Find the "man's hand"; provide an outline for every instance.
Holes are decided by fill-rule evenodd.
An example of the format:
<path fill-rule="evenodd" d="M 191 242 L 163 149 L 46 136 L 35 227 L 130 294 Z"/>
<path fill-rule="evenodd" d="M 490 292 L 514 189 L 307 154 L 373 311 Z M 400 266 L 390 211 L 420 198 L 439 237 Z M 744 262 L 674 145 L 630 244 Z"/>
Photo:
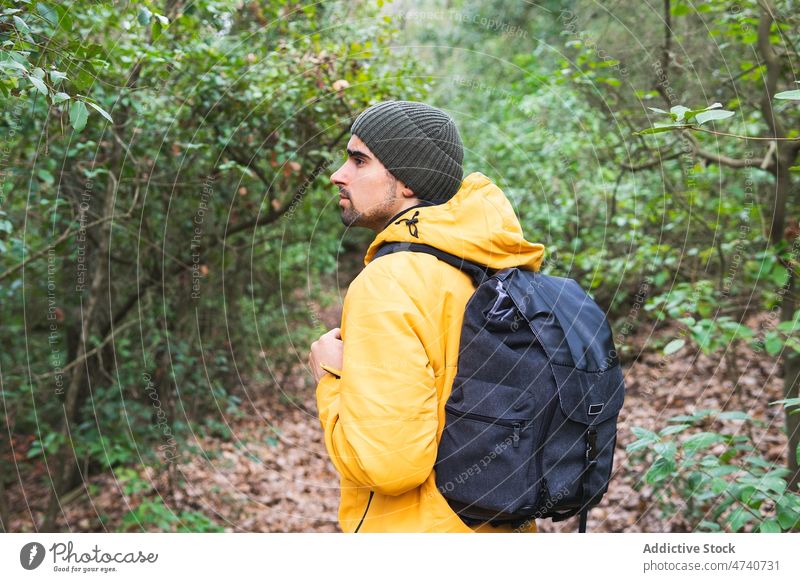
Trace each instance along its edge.
<path fill-rule="evenodd" d="M 334 369 L 341 370 L 343 363 L 343 343 L 341 339 L 341 330 L 337 327 L 324 334 L 316 341 L 311 344 L 311 350 L 309 354 L 309 365 L 312 371 L 316 384 L 327 372 L 320 366 L 323 364 Z"/>

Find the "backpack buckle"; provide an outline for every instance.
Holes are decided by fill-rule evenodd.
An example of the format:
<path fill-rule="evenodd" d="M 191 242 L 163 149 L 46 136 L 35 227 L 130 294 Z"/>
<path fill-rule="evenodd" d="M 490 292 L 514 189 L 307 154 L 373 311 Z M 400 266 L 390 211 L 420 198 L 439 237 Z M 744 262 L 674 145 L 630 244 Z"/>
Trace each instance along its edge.
<path fill-rule="evenodd" d="M 597 450 L 597 433 L 596 429 L 592 427 L 587 430 L 586 441 L 586 460 L 587 468 L 591 468 L 596 464 Z"/>

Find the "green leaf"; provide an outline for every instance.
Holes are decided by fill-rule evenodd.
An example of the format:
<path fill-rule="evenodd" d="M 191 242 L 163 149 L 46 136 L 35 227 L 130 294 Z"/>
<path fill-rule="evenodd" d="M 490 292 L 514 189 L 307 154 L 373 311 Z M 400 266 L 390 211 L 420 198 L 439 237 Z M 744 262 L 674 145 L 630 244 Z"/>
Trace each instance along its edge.
<path fill-rule="evenodd" d="M 143 26 L 149 24 L 151 15 L 151 11 L 144 7 L 140 7 L 137 18 L 139 23 Z"/>
<path fill-rule="evenodd" d="M 30 29 L 26 23 L 19 17 L 15 15 L 12 17 L 16 25 L 17 29 L 25 33 L 29 33 Z"/>
<path fill-rule="evenodd" d="M 51 26 L 56 27 L 58 24 L 58 14 L 55 9 L 48 5 L 40 2 L 36 5 L 36 9 Z"/>
<path fill-rule="evenodd" d="M 672 5 L 670 11 L 673 16 L 682 16 L 690 13 L 691 11 L 689 6 L 681 3 L 681 4 Z"/>
<path fill-rule="evenodd" d="M 770 355 L 774 356 L 780 353 L 783 347 L 783 341 L 781 337 L 776 334 L 770 334 L 765 341 L 765 347 L 767 351 Z"/>
<path fill-rule="evenodd" d="M 664 428 L 659 431 L 659 435 L 663 437 L 663 436 L 667 436 L 679 433 L 693 426 L 689 424 L 678 424 L 676 425 L 671 425 Z"/>
<path fill-rule="evenodd" d="M 56 83 L 62 80 L 68 79 L 65 73 L 55 70 L 50 70 L 49 73 L 50 78 L 53 83 Z"/>
<path fill-rule="evenodd" d="M 711 517 L 715 520 L 719 521 L 724 512 L 736 502 L 736 498 L 730 495 L 727 495 L 715 506 L 711 512 Z"/>
<path fill-rule="evenodd" d="M 707 468 L 713 468 L 715 469 L 720 467 L 720 460 L 718 457 L 709 454 L 704 456 L 700 461 L 700 465 Z"/>
<path fill-rule="evenodd" d="M 688 475 L 687 482 L 688 493 L 692 496 L 698 496 L 702 495 L 702 491 L 706 489 L 711 480 L 704 473 L 697 471 L 693 471 Z"/>
<path fill-rule="evenodd" d="M 746 413 L 742 411 L 730 411 L 719 414 L 718 419 L 721 420 L 748 420 L 752 417 Z"/>
<path fill-rule="evenodd" d="M 774 465 L 770 463 L 761 457 L 755 456 L 745 456 L 742 460 L 747 463 L 751 465 L 765 469 L 771 469 Z M 751 473 L 754 469 L 750 469 Z"/>
<path fill-rule="evenodd" d="M 684 339 L 675 339 L 671 341 L 665 346 L 663 351 L 664 355 L 670 355 L 676 352 L 682 348 L 686 343 Z"/>
<path fill-rule="evenodd" d="M 85 127 L 88 116 L 88 111 L 83 101 L 75 101 L 71 104 L 69 116 L 71 124 L 76 132 L 81 132 Z"/>
<path fill-rule="evenodd" d="M 800 407 L 800 398 L 786 398 L 788 399 L 783 399 L 771 402 L 770 401 L 770 405 L 775 405 L 780 404 L 785 405 L 783 406 L 787 408 L 794 407 Z"/>
<path fill-rule="evenodd" d="M 645 135 L 665 132 L 669 131 L 673 131 L 680 128 L 684 127 L 683 125 L 669 124 L 655 124 L 654 127 L 643 130 L 642 131 L 634 132 L 635 135 Z"/>
<path fill-rule="evenodd" d="M 709 121 L 726 119 L 734 115 L 733 111 L 722 110 L 718 110 L 710 110 L 699 112 L 695 117 L 696 122 L 700 125 Z"/>
<path fill-rule="evenodd" d="M 71 97 L 67 94 L 63 92 L 58 92 L 52 96 L 52 100 L 54 104 L 62 102 L 70 99 Z"/>
<path fill-rule="evenodd" d="M 43 168 L 41 168 L 36 171 L 37 175 L 41 180 L 50 185 L 54 184 L 55 178 L 50 172 Z"/>
<path fill-rule="evenodd" d="M 696 414 L 694 415 L 678 415 L 670 418 L 668 422 L 682 422 L 680 423 L 689 422 L 695 422 L 703 417 Z"/>
<path fill-rule="evenodd" d="M 671 476 L 672 472 L 675 470 L 675 466 L 674 462 L 663 457 L 659 457 L 653 464 L 647 472 L 645 476 L 645 481 L 650 484 L 653 484 L 666 479 Z"/>
<path fill-rule="evenodd" d="M 728 489 L 729 485 L 728 481 L 722 478 L 718 477 L 711 480 L 711 490 L 714 494 L 718 495 L 724 492 Z"/>
<path fill-rule="evenodd" d="M 721 527 L 719 524 L 706 520 L 702 520 L 699 524 L 698 529 L 702 531 L 706 530 L 714 532 L 718 532 L 721 531 Z"/>
<path fill-rule="evenodd" d="M 765 477 L 778 477 L 783 478 L 787 477 L 790 473 L 789 469 L 782 467 L 777 468 L 773 469 L 766 473 Z"/>
<path fill-rule="evenodd" d="M 54 7 L 58 14 L 59 18 L 58 24 L 61 29 L 66 32 L 70 32 L 72 28 L 73 23 L 70 15 L 69 14 L 69 9 L 58 5 Z"/>
<path fill-rule="evenodd" d="M 109 113 L 97 105 L 93 103 L 87 101 L 86 103 L 91 107 L 101 114 L 102 116 L 110 122 L 113 123 L 113 120 Z"/>
<path fill-rule="evenodd" d="M 778 93 L 774 96 L 777 99 L 796 100 L 800 100 L 800 90 L 789 90 L 791 91 L 786 91 Z"/>
<path fill-rule="evenodd" d="M 714 477 L 722 477 L 730 475 L 738 472 L 739 468 L 735 466 L 729 465 L 720 465 L 722 466 L 709 467 L 707 470 L 708 473 Z"/>
<path fill-rule="evenodd" d="M 48 95 L 48 90 L 45 84 L 41 79 L 32 75 L 28 77 L 29 80 L 39 92 L 46 96 Z"/>
<path fill-rule="evenodd" d="M 674 122 L 680 122 L 684 121 L 686 113 L 692 111 L 689 108 L 681 105 L 677 105 L 670 108 L 670 112 L 673 116 Z"/>
<path fill-rule="evenodd" d="M 655 433 L 649 430 L 639 427 L 631 427 L 631 432 L 639 439 L 648 441 L 649 442 L 659 442 L 660 440 L 659 436 Z"/>
<path fill-rule="evenodd" d="M 728 520 L 728 522 L 733 532 L 737 532 L 742 529 L 745 524 L 753 520 L 754 517 L 752 513 L 742 508 L 738 508 L 732 512 Z"/>
<path fill-rule="evenodd" d="M 757 485 L 759 489 L 772 491 L 781 496 L 786 490 L 787 484 L 785 480 L 777 477 L 763 477 Z"/>
<path fill-rule="evenodd" d="M 22 64 L 16 61 L 11 60 L 8 60 L 0 62 L 0 67 L 8 69 L 12 69 L 19 70 L 27 72 L 26 67 Z"/>
<path fill-rule="evenodd" d="M 711 110 L 719 109 L 723 108 L 720 102 L 716 102 L 707 107 L 700 109 L 695 109 L 685 112 L 685 120 L 688 122 L 694 118 L 699 114 L 703 112 L 707 112 Z"/>
<path fill-rule="evenodd" d="M 160 37 L 162 33 L 163 28 L 158 20 L 153 20 L 151 25 L 151 29 L 152 35 L 151 37 L 153 42 L 157 41 Z"/>
<path fill-rule="evenodd" d="M 661 456 L 669 460 L 674 460 L 676 455 L 676 446 L 674 442 L 660 442 L 654 444 L 653 448 L 656 453 Z"/>
<path fill-rule="evenodd" d="M 796 500 L 797 496 L 793 495 L 789 496 L 785 496 L 778 500 L 777 505 L 777 520 L 781 527 L 785 530 L 791 529 L 800 525 L 800 504 Z M 796 507 L 792 507 L 792 501 L 795 502 Z"/>
<path fill-rule="evenodd" d="M 659 108 L 649 107 L 647 108 L 657 113 L 668 115 L 669 115 L 669 112 Z"/>
<path fill-rule="evenodd" d="M 641 450 L 650 448 L 653 443 L 650 441 L 641 439 L 627 445 L 626 450 L 627 452 L 632 453 Z"/>
<path fill-rule="evenodd" d="M 672 131 L 676 127 L 671 125 L 670 125 L 665 127 L 651 127 L 647 129 L 643 129 L 642 131 L 636 131 L 632 133 L 635 135 L 648 135 L 652 133 L 662 133 L 666 131 Z"/>
<path fill-rule="evenodd" d="M 684 448 L 697 450 L 705 448 L 717 443 L 724 441 L 724 437 L 718 433 L 706 432 L 701 432 L 690 437 L 683 443 Z"/>
<path fill-rule="evenodd" d="M 759 526 L 759 533 L 781 533 L 781 528 L 779 525 L 777 520 L 773 519 L 765 519 Z"/>

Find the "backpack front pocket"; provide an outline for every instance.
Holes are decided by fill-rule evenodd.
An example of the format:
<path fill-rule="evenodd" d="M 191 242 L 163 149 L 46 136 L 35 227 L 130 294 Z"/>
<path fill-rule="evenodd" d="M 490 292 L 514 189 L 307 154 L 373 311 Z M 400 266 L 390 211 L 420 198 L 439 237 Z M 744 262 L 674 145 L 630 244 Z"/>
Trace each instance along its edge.
<path fill-rule="evenodd" d="M 537 428 L 533 411 L 534 404 L 525 394 L 511 387 L 485 384 L 471 379 L 462 393 L 454 389 L 454 397 L 445 406 L 446 422 L 440 443 L 435 467 L 437 487 L 442 494 L 458 511 L 460 516 L 483 521 L 518 518 L 517 513 L 522 508 L 535 507 L 537 494 L 534 485 L 538 480 L 535 467 L 533 451 Z M 483 395 L 479 402 L 471 396 Z M 482 415 L 470 410 L 480 410 Z"/>

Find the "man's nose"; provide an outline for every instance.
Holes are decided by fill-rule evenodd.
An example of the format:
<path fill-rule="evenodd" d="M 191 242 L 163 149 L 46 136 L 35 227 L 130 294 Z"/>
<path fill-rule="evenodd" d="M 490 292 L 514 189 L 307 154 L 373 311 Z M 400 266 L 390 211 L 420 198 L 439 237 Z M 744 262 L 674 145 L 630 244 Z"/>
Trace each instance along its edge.
<path fill-rule="evenodd" d="M 335 185 L 340 186 L 346 184 L 345 178 L 346 178 L 344 170 L 345 166 L 344 164 L 337 169 L 330 177 L 331 182 Z"/>

